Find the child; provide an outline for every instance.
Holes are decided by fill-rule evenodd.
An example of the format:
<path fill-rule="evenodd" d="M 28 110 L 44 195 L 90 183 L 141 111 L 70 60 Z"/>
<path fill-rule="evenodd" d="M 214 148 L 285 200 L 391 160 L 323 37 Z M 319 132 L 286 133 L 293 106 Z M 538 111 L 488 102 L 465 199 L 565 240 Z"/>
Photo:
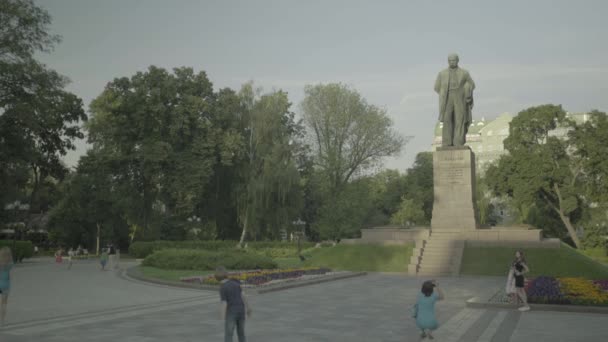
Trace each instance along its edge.
<path fill-rule="evenodd" d="M 101 250 L 103 251 L 102 252 L 100 258 L 101 270 L 104 271 L 105 269 L 105 267 L 108 261 L 108 253 L 106 249 L 105 248 Z"/>
<path fill-rule="evenodd" d="M 249 305 L 238 280 L 232 279 L 228 279 L 226 269 L 221 266 L 217 268 L 215 278 L 221 282 L 220 293 L 221 303 L 221 319 L 225 320 L 225 342 L 231 342 L 236 327 L 239 342 L 245 342 L 246 340 L 244 331 L 245 321 L 245 313 L 248 318 L 251 314 L 251 310 Z"/>
<path fill-rule="evenodd" d="M 10 272 L 13 266 L 13 262 L 11 250 L 7 247 L 2 247 L 0 250 L 0 294 L 1 298 L 0 317 L 0 324 L 4 325 L 6 313 L 8 297 L 10 289 Z"/>
<path fill-rule="evenodd" d="M 431 281 L 424 281 L 421 291 L 418 295 L 416 306 L 416 314 L 415 312 L 416 323 L 421 332 L 421 339 L 429 338 L 430 339 L 434 339 L 432 331 L 438 328 L 438 324 L 435 312 L 435 305 L 436 301 L 443 300 L 445 296 L 442 290 L 437 287 L 437 282 L 433 280 Z"/>

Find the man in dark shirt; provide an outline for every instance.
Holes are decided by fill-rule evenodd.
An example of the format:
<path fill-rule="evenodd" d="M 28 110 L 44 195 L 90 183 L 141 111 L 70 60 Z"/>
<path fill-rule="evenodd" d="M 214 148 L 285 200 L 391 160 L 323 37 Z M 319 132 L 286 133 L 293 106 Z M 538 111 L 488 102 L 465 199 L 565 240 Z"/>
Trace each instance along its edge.
<path fill-rule="evenodd" d="M 244 293 L 242 291 L 239 281 L 234 279 L 228 279 L 226 269 L 220 266 L 216 271 L 215 277 L 221 282 L 220 293 L 221 303 L 221 318 L 225 320 L 225 342 L 232 342 L 235 327 L 236 327 L 238 339 L 239 342 L 246 342 L 244 330 L 245 322 L 245 312 L 249 318 L 251 311 Z"/>

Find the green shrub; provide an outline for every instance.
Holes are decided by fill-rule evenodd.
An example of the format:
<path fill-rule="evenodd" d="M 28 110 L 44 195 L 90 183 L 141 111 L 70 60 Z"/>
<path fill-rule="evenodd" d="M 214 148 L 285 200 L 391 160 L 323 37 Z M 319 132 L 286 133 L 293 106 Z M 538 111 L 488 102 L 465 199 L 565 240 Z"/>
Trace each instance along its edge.
<path fill-rule="evenodd" d="M 144 258 L 152 254 L 153 252 L 165 249 L 184 249 L 201 250 L 216 251 L 235 248 L 239 241 L 152 241 L 150 242 L 136 242 L 130 245 L 129 250 L 129 255 L 138 258 Z M 263 255 L 292 256 L 297 255 L 297 243 L 293 242 L 283 242 L 279 241 L 269 242 L 253 242 L 247 242 L 247 249 L 257 251 L 267 249 L 280 249 L 284 251 L 280 252 L 271 252 Z M 304 249 L 314 247 L 315 244 L 311 242 L 301 242 L 301 248 Z M 290 248 L 294 252 L 286 253 Z"/>
<path fill-rule="evenodd" d="M 34 247 L 31 241 L 16 241 L 15 246 L 15 251 L 13 251 L 13 255 L 16 255 L 16 260 L 13 262 L 19 262 L 26 258 L 31 258 L 34 253 Z M 13 240 L 0 240 L 0 248 L 5 246 L 11 248 L 11 252 L 13 248 Z"/>
<path fill-rule="evenodd" d="M 254 253 L 259 255 L 263 255 L 274 259 L 275 258 L 284 258 L 293 257 L 297 256 L 297 248 L 266 248 L 262 249 L 251 249 L 250 253 Z"/>
<path fill-rule="evenodd" d="M 136 258 L 144 258 L 159 250 L 168 249 L 183 249 L 200 250 L 215 251 L 232 248 L 236 246 L 238 242 L 236 241 L 152 241 L 150 242 L 138 242 L 132 243 L 129 247 L 129 255 L 130 255 Z"/>
<path fill-rule="evenodd" d="M 155 252 L 144 259 L 143 265 L 155 267 L 163 269 L 200 270 L 214 270 L 220 265 L 233 270 L 266 269 L 273 269 L 278 267 L 276 263 L 271 259 L 265 256 L 236 249 L 230 250 L 216 251 L 185 249 L 164 249 Z"/>

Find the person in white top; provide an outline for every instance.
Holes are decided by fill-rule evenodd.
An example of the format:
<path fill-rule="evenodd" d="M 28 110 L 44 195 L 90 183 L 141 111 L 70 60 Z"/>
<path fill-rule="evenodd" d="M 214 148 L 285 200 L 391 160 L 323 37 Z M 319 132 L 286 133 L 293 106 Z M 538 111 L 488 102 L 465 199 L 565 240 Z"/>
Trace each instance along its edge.
<path fill-rule="evenodd" d="M 75 254 L 75 253 L 73 249 L 74 248 L 70 248 L 68 252 L 68 269 L 71 269 L 73 262 L 73 258 Z"/>

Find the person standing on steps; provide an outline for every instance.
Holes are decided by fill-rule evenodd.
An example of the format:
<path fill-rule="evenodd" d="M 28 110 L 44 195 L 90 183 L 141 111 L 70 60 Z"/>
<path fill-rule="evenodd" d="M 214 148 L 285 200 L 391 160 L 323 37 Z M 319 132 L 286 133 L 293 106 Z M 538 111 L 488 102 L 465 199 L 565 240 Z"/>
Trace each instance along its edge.
<path fill-rule="evenodd" d="M 421 291 L 418 295 L 416 305 L 416 311 L 414 315 L 416 320 L 416 324 L 421 331 L 421 340 L 426 338 L 435 339 L 431 332 L 439 327 L 436 317 L 435 310 L 435 303 L 446 298 L 444 293 L 437 285 L 436 280 L 424 281 Z"/>
<path fill-rule="evenodd" d="M 524 255 L 520 250 L 515 253 L 515 259 L 512 264 L 512 269 L 515 280 L 516 295 L 523 302 L 523 306 L 518 309 L 520 311 L 529 311 L 530 308 L 527 302 L 527 297 L 525 289 L 525 281 L 524 274 L 529 272 L 529 269 L 526 263 Z"/>

